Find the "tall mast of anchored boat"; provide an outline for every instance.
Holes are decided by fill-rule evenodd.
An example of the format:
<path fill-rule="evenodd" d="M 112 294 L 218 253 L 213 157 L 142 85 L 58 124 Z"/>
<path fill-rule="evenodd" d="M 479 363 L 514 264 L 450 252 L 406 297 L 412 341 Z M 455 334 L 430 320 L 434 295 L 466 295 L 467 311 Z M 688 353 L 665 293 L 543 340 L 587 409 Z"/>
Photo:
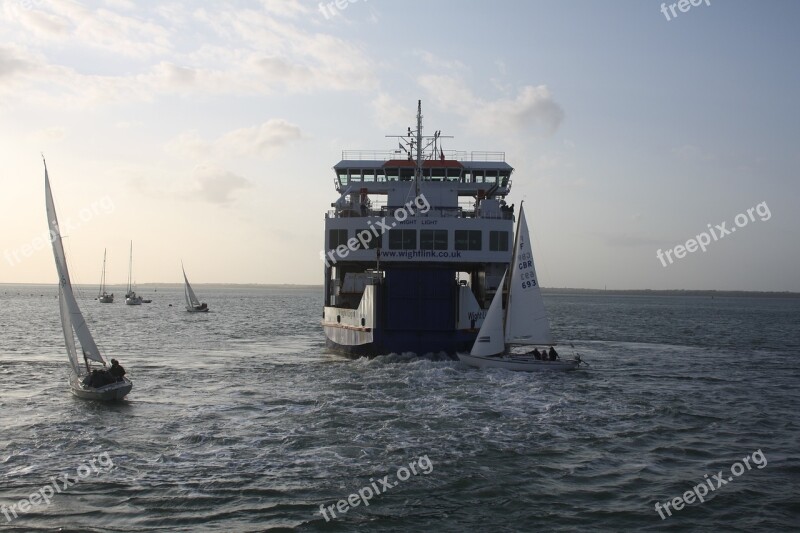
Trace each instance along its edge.
<path fill-rule="evenodd" d="M 129 268 L 128 285 L 127 292 L 130 293 L 132 289 L 132 240 L 130 243 Z"/>
<path fill-rule="evenodd" d="M 105 277 L 106 261 L 106 257 L 107 251 L 108 250 L 104 249 L 104 256 L 102 272 L 101 277 L 101 282 L 100 291 L 98 296 L 101 296 L 105 290 Z"/>

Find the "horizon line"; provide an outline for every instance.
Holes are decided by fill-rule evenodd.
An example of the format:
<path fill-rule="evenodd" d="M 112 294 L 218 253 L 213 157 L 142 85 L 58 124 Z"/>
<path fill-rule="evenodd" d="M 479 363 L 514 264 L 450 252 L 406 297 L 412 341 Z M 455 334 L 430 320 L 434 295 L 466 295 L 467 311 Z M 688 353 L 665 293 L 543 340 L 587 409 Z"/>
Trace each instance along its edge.
<path fill-rule="evenodd" d="M 692 295 L 722 294 L 731 295 L 735 294 L 750 295 L 775 295 L 800 297 L 800 292 L 785 290 L 745 290 L 739 289 L 735 290 L 717 289 L 666 289 L 634 288 L 620 289 L 565 287 L 553 287 L 541 286 L 543 291 L 551 292 L 560 291 L 583 292 L 618 293 L 651 293 L 656 294 L 660 293 L 669 294 L 680 293 Z M 323 288 L 323 284 L 271 283 L 244 283 L 222 282 L 196 282 L 192 286 L 221 286 L 244 287 L 280 287 L 303 288 Z M 138 283 L 134 285 L 138 288 L 145 287 L 174 286 L 178 287 L 182 286 L 183 282 L 153 282 L 151 283 Z M 57 287 L 59 283 L 30 283 L 0 282 L 0 286 L 32 286 Z M 75 283 L 75 286 L 86 287 L 100 286 L 96 283 Z M 105 286 L 125 286 L 126 283 L 112 284 Z"/>

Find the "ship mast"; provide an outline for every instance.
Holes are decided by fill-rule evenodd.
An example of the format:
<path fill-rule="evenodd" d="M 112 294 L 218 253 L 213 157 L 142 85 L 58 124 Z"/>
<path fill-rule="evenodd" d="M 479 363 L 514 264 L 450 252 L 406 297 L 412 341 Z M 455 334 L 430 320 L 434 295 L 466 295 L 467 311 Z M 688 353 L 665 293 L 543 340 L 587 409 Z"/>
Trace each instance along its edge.
<path fill-rule="evenodd" d="M 398 139 L 399 143 L 398 148 L 395 153 L 403 153 L 407 154 L 408 160 L 414 162 L 415 169 L 414 173 L 415 191 L 417 198 L 420 194 L 421 182 L 423 178 L 423 162 L 426 156 L 426 150 L 433 147 L 429 157 L 434 158 L 437 156 L 437 147 L 440 138 L 452 138 L 452 136 L 445 136 L 441 135 L 441 131 L 436 131 L 434 135 L 427 137 L 423 135 L 421 100 L 418 100 L 417 120 L 416 131 L 412 131 L 411 127 L 407 127 L 407 133 L 403 135 L 387 135 L 387 137 L 394 137 Z M 441 152 L 442 160 L 444 157 L 443 151 Z M 424 140 L 427 144 L 423 145 Z"/>
<path fill-rule="evenodd" d="M 422 175 L 422 123 L 421 100 L 418 100 L 417 126 L 416 137 L 416 149 L 417 147 L 416 158 L 415 183 L 415 192 L 417 198 L 420 194 L 420 183 Z"/>

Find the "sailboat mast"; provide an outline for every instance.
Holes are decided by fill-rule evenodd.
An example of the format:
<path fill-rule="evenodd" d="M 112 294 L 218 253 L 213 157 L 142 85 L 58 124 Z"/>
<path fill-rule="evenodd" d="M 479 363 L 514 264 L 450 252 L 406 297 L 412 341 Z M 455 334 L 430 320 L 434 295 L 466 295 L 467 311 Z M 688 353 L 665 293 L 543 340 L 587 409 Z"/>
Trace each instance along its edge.
<path fill-rule="evenodd" d="M 107 251 L 108 250 L 104 249 L 104 256 L 103 267 L 101 277 L 100 295 L 102 295 L 105 291 L 105 279 L 106 261 L 106 257 Z"/>
<path fill-rule="evenodd" d="M 511 260 L 510 266 L 506 280 L 508 287 L 508 294 L 504 316 L 503 324 L 505 333 L 507 326 L 508 313 L 511 306 L 512 293 L 511 295 L 511 286 L 513 275 L 513 270 L 516 266 L 518 254 L 518 245 L 520 226 L 520 220 L 522 216 L 524 200 L 520 204 L 520 215 L 517 219 L 517 225 L 513 245 L 512 259 Z"/>
<path fill-rule="evenodd" d="M 132 240 L 130 244 L 129 266 L 129 270 L 128 283 L 127 292 L 130 293 L 131 291 L 131 287 L 132 265 Z"/>

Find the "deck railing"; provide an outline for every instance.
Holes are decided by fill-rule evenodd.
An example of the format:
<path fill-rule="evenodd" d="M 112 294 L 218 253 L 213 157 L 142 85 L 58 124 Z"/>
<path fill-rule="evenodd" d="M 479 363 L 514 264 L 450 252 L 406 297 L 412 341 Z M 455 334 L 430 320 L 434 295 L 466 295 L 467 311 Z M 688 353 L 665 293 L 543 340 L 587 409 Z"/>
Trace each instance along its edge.
<path fill-rule="evenodd" d="M 499 151 L 473 151 L 443 150 L 445 159 L 466 162 L 505 162 L 505 152 Z M 342 160 L 374 160 L 381 161 L 409 159 L 408 153 L 400 150 L 390 151 L 368 150 L 342 150 Z M 442 152 L 437 152 L 436 154 L 430 153 L 425 154 L 423 160 L 439 159 Z"/>

